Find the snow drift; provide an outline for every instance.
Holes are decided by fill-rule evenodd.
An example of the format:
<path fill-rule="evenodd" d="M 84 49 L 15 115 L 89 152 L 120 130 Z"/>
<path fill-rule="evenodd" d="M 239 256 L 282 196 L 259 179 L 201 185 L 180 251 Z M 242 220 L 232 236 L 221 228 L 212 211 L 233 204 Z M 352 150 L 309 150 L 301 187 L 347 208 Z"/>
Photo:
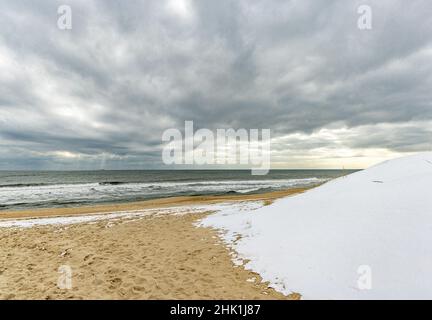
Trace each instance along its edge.
<path fill-rule="evenodd" d="M 302 194 L 282 199 L 271 205 L 252 211 L 222 211 L 205 218 L 200 225 L 224 229 L 224 236 L 241 258 L 251 260 L 244 266 L 258 273 L 275 288 L 284 293 L 299 292 L 304 298 L 321 299 L 432 299 L 432 153 L 424 153 L 385 162 L 365 170 L 334 180 Z M 237 235 L 242 235 L 240 240 L 234 241 Z"/>

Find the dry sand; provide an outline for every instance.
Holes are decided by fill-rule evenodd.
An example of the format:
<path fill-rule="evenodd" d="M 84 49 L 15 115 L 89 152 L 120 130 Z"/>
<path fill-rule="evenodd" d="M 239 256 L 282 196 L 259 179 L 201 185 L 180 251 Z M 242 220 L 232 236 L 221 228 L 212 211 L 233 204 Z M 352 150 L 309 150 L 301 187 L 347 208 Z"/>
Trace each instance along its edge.
<path fill-rule="evenodd" d="M 261 281 L 260 276 L 232 263 L 229 249 L 225 247 L 217 235 L 217 230 L 194 227 L 194 223 L 208 213 L 191 213 L 183 215 L 147 216 L 138 220 L 100 221 L 90 224 L 79 224 L 67 226 L 48 226 L 23 229 L 0 228 L 0 299 L 295 299 L 300 297 L 297 293 L 287 297 L 277 292 Z M 301 191 L 297 190 L 242 197 L 189 197 L 165 199 L 129 204 L 68 209 L 55 209 L 21 212 L 3 212 L 0 216 L 4 218 L 15 218 L 41 216 L 54 216 L 146 208 L 203 203 L 210 203 L 231 200 L 254 200 L 261 199 L 269 202 L 276 198 Z M 65 265 L 72 269 L 72 289 L 60 289 L 57 284 L 62 274 L 58 272 L 59 268 Z"/>

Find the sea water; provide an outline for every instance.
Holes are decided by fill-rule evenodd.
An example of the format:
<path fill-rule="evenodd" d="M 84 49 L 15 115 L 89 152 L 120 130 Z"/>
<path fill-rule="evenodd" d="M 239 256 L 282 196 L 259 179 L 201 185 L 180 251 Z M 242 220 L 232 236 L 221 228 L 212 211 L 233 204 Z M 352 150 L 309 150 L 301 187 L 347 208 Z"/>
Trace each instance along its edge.
<path fill-rule="evenodd" d="M 308 187 L 316 185 L 337 177 L 354 172 L 349 170 L 273 170 L 264 176 L 252 176 L 249 170 L 132 170 L 116 171 L 100 170 L 98 171 L 0 171 L 0 210 L 10 210 L 49 207 L 67 207 L 85 205 L 136 201 L 177 196 L 213 195 L 234 194 L 247 194 L 260 193 L 293 188 Z"/>

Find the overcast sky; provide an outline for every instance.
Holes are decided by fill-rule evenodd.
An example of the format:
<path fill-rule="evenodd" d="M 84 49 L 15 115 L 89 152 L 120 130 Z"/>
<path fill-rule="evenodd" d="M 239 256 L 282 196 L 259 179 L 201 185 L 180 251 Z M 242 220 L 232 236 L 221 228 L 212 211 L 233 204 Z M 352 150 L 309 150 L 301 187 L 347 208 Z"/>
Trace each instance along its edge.
<path fill-rule="evenodd" d="M 382 160 L 414 152 L 432 150 L 432 1 L 392 0 L 358 1 L 302 0 L 258 1 L 254 0 L 216 1 L 212 0 L 74 1 L 45 1 L 0 0 L 0 169 L 128 169 L 165 168 L 161 163 L 162 132 L 169 128 L 183 128 L 185 120 L 193 120 L 196 128 L 268 128 L 272 130 L 272 164 L 278 168 L 362 168 Z M 57 27 L 58 7 L 63 3 L 72 8 L 72 30 L 62 30 Z M 358 29 L 358 7 L 363 3 L 372 8 L 372 30 Z"/>

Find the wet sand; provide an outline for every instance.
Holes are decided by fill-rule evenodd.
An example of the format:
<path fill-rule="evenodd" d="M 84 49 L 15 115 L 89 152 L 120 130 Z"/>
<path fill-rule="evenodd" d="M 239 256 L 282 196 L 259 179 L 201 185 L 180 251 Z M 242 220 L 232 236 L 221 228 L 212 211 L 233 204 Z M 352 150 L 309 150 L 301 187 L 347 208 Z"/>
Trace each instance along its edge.
<path fill-rule="evenodd" d="M 268 287 L 268 283 L 263 283 L 259 275 L 232 263 L 230 250 L 220 241 L 216 230 L 195 227 L 194 223 L 209 213 L 190 213 L 181 215 L 153 215 L 127 220 L 104 220 L 91 223 L 83 223 L 65 226 L 41 226 L 23 229 L 11 228 L 0 228 L 0 299 L 298 299 L 300 294 L 285 296 Z M 280 197 L 303 191 L 302 189 L 245 196 L 192 197 L 161 199 L 142 202 L 89 207 L 10 212 L 0 212 L 0 218 L 42 217 L 110 212 L 115 211 L 234 201 L 262 200 L 268 203 Z M 71 270 L 71 288 L 63 288 L 67 274 L 63 270 Z"/>

